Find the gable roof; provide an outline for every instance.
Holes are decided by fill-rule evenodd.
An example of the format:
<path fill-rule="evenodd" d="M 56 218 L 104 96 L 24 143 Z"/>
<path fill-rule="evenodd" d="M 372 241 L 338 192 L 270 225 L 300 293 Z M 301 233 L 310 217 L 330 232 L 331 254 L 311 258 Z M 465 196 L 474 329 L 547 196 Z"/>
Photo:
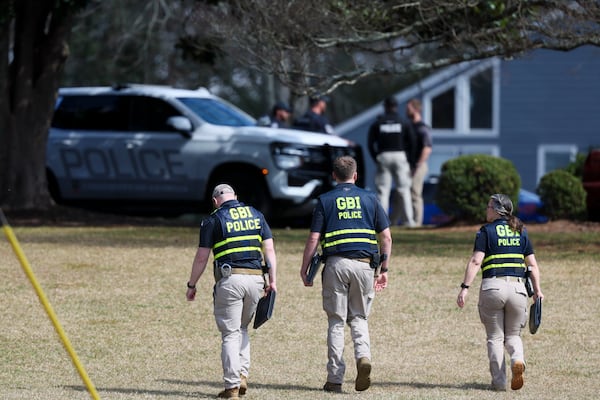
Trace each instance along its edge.
<path fill-rule="evenodd" d="M 460 75 L 468 73 L 472 70 L 485 68 L 494 63 L 498 62 L 498 58 L 489 58 L 489 59 L 464 62 L 446 67 L 411 85 L 394 95 L 399 104 L 405 103 L 412 98 L 417 97 L 421 97 L 423 93 L 447 82 Z M 367 123 L 371 123 L 382 111 L 382 103 L 378 103 L 353 117 L 335 126 L 336 133 L 343 136 L 353 131 L 359 127 Z"/>

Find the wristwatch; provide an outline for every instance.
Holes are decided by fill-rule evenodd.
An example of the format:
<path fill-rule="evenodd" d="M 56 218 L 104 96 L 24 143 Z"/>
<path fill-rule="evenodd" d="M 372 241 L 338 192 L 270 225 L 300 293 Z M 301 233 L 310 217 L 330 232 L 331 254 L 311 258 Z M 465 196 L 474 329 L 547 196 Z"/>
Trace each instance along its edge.
<path fill-rule="evenodd" d="M 196 285 L 190 285 L 189 280 L 187 283 L 187 288 L 190 289 L 196 289 Z"/>
<path fill-rule="evenodd" d="M 464 282 L 462 283 L 461 283 L 460 287 L 463 289 L 469 289 L 470 286 L 465 284 Z"/>

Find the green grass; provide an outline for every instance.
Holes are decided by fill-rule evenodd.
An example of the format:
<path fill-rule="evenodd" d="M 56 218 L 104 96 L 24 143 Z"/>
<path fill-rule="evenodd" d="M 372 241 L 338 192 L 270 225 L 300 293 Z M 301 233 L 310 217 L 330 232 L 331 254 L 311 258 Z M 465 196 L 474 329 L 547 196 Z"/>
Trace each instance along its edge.
<path fill-rule="evenodd" d="M 395 228 L 389 288 L 377 295 L 370 322 L 373 357 L 373 387 L 359 395 L 352 389 L 355 376 L 351 342 L 347 331 L 345 394 L 335 396 L 320 391 L 326 376 L 326 318 L 321 306 L 319 277 L 313 288 L 304 288 L 298 275 L 307 230 L 275 230 L 279 272 L 279 290 L 274 318 L 258 330 L 251 330 L 252 362 L 248 399 L 324 399 L 337 398 L 390 399 L 567 399 L 595 398 L 600 391 L 597 374 L 600 357 L 598 298 L 600 294 L 599 266 L 600 242 L 597 233 L 531 233 L 542 275 L 542 287 L 546 297 L 542 324 L 536 336 L 523 331 L 527 363 L 525 387 L 517 393 L 490 393 L 484 330 L 477 316 L 478 278 L 462 311 L 454 304 L 466 263 L 471 252 L 475 232 L 451 232 L 432 229 L 408 230 Z M 80 228 L 18 227 L 13 231 L 82 363 L 102 399 L 166 399 L 213 398 L 221 390 L 220 339 L 212 314 L 212 273 L 203 275 L 196 302 L 185 301 L 185 287 L 199 234 L 195 228 L 155 227 Z M 2 237 L 0 241 L 0 293 L 3 314 L 0 326 L 0 399 L 86 399 L 90 397 L 8 242 Z"/>

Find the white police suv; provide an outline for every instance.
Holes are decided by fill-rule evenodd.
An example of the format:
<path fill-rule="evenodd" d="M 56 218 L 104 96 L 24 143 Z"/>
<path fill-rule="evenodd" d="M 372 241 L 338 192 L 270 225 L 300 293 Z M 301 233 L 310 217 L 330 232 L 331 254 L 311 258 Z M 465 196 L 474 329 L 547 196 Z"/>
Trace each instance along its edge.
<path fill-rule="evenodd" d="M 151 206 L 188 212 L 209 212 L 211 190 L 217 183 L 230 183 L 236 190 L 239 200 L 254 206 L 270 217 L 306 216 L 313 209 L 315 197 L 331 188 L 330 170 L 333 158 L 342 155 L 354 156 L 362 169 L 362 153 L 360 147 L 341 137 L 295 130 L 258 127 L 254 118 L 204 89 L 189 90 L 147 85 L 126 85 L 114 87 L 60 88 L 47 145 L 47 169 L 50 192 L 58 203 L 123 207 Z"/>

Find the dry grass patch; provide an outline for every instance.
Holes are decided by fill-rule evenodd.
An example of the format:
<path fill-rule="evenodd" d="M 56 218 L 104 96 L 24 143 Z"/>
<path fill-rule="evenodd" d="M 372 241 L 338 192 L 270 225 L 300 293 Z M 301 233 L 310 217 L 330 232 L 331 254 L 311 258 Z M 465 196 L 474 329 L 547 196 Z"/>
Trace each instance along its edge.
<path fill-rule="evenodd" d="M 477 314 L 477 283 L 464 310 L 457 309 L 455 300 L 476 230 L 451 231 L 395 229 L 390 287 L 377 296 L 370 322 L 373 352 L 373 386 L 360 399 L 486 399 L 509 398 L 532 399 L 595 398 L 600 389 L 596 374 L 600 359 L 598 299 L 600 290 L 597 259 L 600 239 L 585 232 L 573 233 L 566 244 L 561 236 L 546 232 L 531 233 L 542 270 L 543 287 L 546 298 L 542 325 L 536 336 L 524 331 L 527 365 L 525 387 L 517 393 L 500 394 L 486 390 L 489 383 L 484 331 Z M 220 339 L 212 314 L 212 277 L 210 273 L 200 280 L 197 301 L 189 304 L 185 299 L 185 286 L 197 242 L 197 228 L 141 227 L 68 228 L 26 227 L 14 229 L 23 249 L 79 357 L 102 399 L 166 399 L 213 398 L 221 388 Z M 335 396 L 320 391 L 326 377 L 326 321 L 321 306 L 319 277 L 314 288 L 304 288 L 298 274 L 307 230 L 279 230 L 275 232 L 279 266 L 279 292 L 274 319 L 251 333 L 253 359 L 248 399 L 305 399 L 354 398 L 353 381 L 356 375 L 348 329 L 347 336 L 345 395 Z M 0 240 L 0 291 L 3 313 L 0 329 L 0 399 L 85 399 L 90 398 L 6 239 Z"/>

